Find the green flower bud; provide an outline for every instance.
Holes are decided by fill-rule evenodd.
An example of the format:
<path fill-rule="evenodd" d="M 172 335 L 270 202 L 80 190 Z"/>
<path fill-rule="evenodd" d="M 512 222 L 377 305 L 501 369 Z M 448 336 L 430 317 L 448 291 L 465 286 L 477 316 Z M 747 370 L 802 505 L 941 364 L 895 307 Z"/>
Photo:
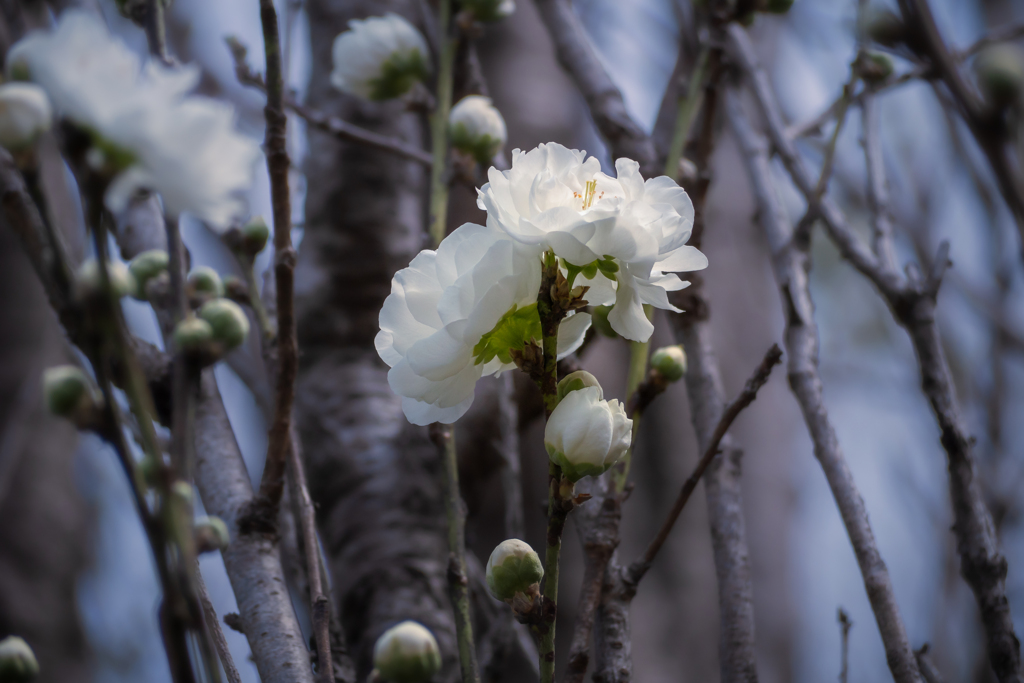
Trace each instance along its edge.
<path fill-rule="evenodd" d="M 377 640 L 374 649 L 374 666 L 381 678 L 390 683 L 425 683 L 438 673 L 442 663 L 438 644 L 430 631 L 419 623 L 412 621 L 404 621 L 384 632 Z"/>
<path fill-rule="evenodd" d="M 224 292 L 223 284 L 219 275 L 214 269 L 206 266 L 197 266 L 188 275 L 186 285 L 186 292 L 190 299 L 194 299 L 203 302 L 223 296 Z"/>
<path fill-rule="evenodd" d="M 244 311 L 235 303 L 226 299 L 218 298 L 207 302 L 200 308 L 199 317 L 209 323 L 213 330 L 213 338 L 225 346 L 227 351 L 243 344 L 249 332 L 249 321 Z"/>
<path fill-rule="evenodd" d="M 176 324 L 173 336 L 175 347 L 187 354 L 195 355 L 209 351 L 214 335 L 213 329 L 209 322 L 200 318 L 190 316 Z"/>
<path fill-rule="evenodd" d="M 230 542 L 230 535 L 226 523 L 217 516 L 197 517 L 194 526 L 196 545 L 198 552 L 209 552 L 227 549 Z"/>
<path fill-rule="evenodd" d="M 169 263 L 169 257 L 166 251 L 159 249 L 151 249 L 138 254 L 129 264 L 129 271 L 135 279 L 136 285 L 136 292 L 132 295 L 139 300 L 147 300 L 146 288 L 149 281 L 167 271 Z"/>
<path fill-rule="evenodd" d="M 23 638 L 16 636 L 9 636 L 0 641 L 0 680 L 4 683 L 27 683 L 35 679 L 39 673 L 39 665 L 31 648 Z"/>
<path fill-rule="evenodd" d="M 673 346 L 663 347 L 658 349 L 651 355 L 650 362 L 651 367 L 658 371 L 664 378 L 670 382 L 678 381 L 686 373 L 687 367 L 687 358 L 681 345 L 674 345 Z"/>
<path fill-rule="evenodd" d="M 499 600 L 511 601 L 517 593 L 532 595 L 538 593 L 540 582 L 544 575 L 544 569 L 537 553 L 526 543 L 517 539 L 509 539 L 499 544 L 492 553 L 486 567 L 486 581 L 491 594 Z"/>
<path fill-rule="evenodd" d="M 257 255 L 265 248 L 270 237 L 270 229 L 262 216 L 257 216 L 250 220 L 241 230 L 242 236 L 242 248 L 244 252 L 251 256 Z"/>
<path fill-rule="evenodd" d="M 619 337 L 612 327 L 608 319 L 608 316 L 612 308 L 611 306 L 594 306 L 591 311 L 591 323 L 595 330 L 603 336 L 614 339 Z"/>
<path fill-rule="evenodd" d="M 75 292 L 78 299 L 83 301 L 97 297 L 102 291 L 102 275 L 98 261 L 94 259 L 88 259 L 80 266 L 75 278 Z M 120 262 L 107 261 L 107 270 L 110 286 L 115 295 L 119 298 L 135 293 L 137 289 L 135 279 L 124 264 Z"/>
<path fill-rule="evenodd" d="M 1018 46 L 1008 43 L 1000 43 L 985 48 L 979 55 L 974 65 L 977 74 L 979 87 L 988 102 L 998 108 L 1004 108 L 1019 99 L 1024 85 L 1024 52 Z"/>
<path fill-rule="evenodd" d="M 508 17 L 515 11 L 515 4 L 514 0 L 461 0 L 459 3 L 463 10 L 470 12 L 477 21 L 488 23 L 495 22 Z"/>
<path fill-rule="evenodd" d="M 859 22 L 859 32 L 880 45 L 892 47 L 901 43 L 906 39 L 906 28 L 901 18 L 893 10 L 871 7 L 861 15 Z"/>
<path fill-rule="evenodd" d="M 558 382 L 557 387 L 557 401 L 560 401 L 570 392 L 588 387 L 597 387 L 600 395 L 603 399 L 603 391 L 596 377 L 587 371 L 580 370 L 571 373 Z"/>
<path fill-rule="evenodd" d="M 876 52 L 865 52 L 857 59 L 856 68 L 859 74 L 866 82 L 873 83 L 881 82 L 891 76 L 894 70 L 894 66 L 890 57 L 884 53 Z"/>
<path fill-rule="evenodd" d="M 793 3 L 794 0 L 767 0 L 765 8 L 765 11 L 770 13 L 781 14 L 788 12 Z"/>
<path fill-rule="evenodd" d="M 78 426 L 85 427 L 94 422 L 101 400 L 92 382 L 79 367 L 71 365 L 62 365 L 44 369 L 43 378 L 44 397 L 51 414 L 71 420 Z"/>

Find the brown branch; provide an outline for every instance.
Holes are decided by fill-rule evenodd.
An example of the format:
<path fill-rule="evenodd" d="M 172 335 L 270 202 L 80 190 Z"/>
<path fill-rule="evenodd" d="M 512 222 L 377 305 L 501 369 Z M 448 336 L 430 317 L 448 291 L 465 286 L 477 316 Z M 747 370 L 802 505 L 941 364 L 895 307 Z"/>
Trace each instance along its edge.
<path fill-rule="evenodd" d="M 1014 217 L 1024 245 L 1024 187 L 1014 159 L 1013 133 L 1003 120 L 1002 112 L 982 100 L 961 72 L 961 60 L 949 50 L 939 30 L 926 0 L 898 0 L 905 24 L 910 34 L 906 44 L 921 57 L 927 60 L 938 77 L 946 86 L 965 122 L 988 159 L 1004 199 Z"/>
<path fill-rule="evenodd" d="M 914 653 L 925 682 L 926 683 L 946 683 L 935 665 L 931 660 L 929 643 L 925 643 L 917 650 Z"/>
<path fill-rule="evenodd" d="M 241 678 L 232 658 L 229 647 L 215 609 L 213 605 L 199 567 L 197 563 L 195 571 L 197 590 L 199 599 L 202 606 L 206 628 L 209 632 L 226 675 L 228 683 L 241 683 Z"/>
<path fill-rule="evenodd" d="M 426 167 L 430 167 L 432 163 L 432 156 L 422 149 L 409 144 L 398 138 L 378 134 L 300 103 L 286 92 L 283 96 L 283 105 L 315 128 L 324 131 L 341 140 L 359 143 L 363 145 L 395 154 L 416 162 Z M 267 87 L 262 75 L 254 73 L 245 61 L 247 50 L 236 38 L 228 38 L 228 44 L 235 62 L 236 79 L 241 83 L 266 93 Z"/>
<path fill-rule="evenodd" d="M 849 653 L 849 634 L 853 624 L 845 610 L 840 607 L 837 613 L 837 617 L 841 630 L 841 664 L 839 678 L 840 683 L 847 683 L 848 679 L 849 665 L 848 657 Z"/>
<path fill-rule="evenodd" d="M 676 521 L 711 462 L 721 452 L 719 446 L 724 436 L 740 413 L 755 400 L 758 391 L 767 381 L 773 367 L 781 361 L 782 352 L 777 344 L 773 344 L 754 373 L 747 381 L 741 393 L 729 404 L 725 407 L 700 460 L 692 473 L 684 484 L 676 501 L 655 537 L 650 543 L 642 556 L 631 564 L 626 571 L 625 579 L 635 587 L 647 572 L 656 556 L 667 539 Z"/>
<path fill-rule="evenodd" d="M 862 244 L 837 207 L 826 198 L 822 202 L 822 216 L 829 235 L 847 261 L 874 283 L 887 303 L 894 318 L 908 333 L 916 353 L 923 391 L 931 406 L 940 430 L 942 444 L 946 452 L 954 520 L 953 528 L 961 561 L 961 573 L 974 593 L 980 608 L 990 659 L 999 681 L 1018 681 L 1021 669 L 1019 643 L 1015 634 L 1005 590 L 1006 560 L 1000 553 L 990 513 L 986 507 L 977 477 L 973 444 L 959 411 L 951 372 L 936 321 L 936 299 L 942 276 L 949 264 L 947 242 L 941 245 L 930 272 L 922 276 L 916 266 L 910 267 L 906 278 L 884 264 Z M 733 24 L 728 32 L 737 62 L 748 78 L 766 123 L 770 138 L 796 185 L 807 198 L 811 196 L 810 175 L 784 133 L 776 100 L 743 28 Z M 811 386 L 815 393 L 821 389 Z"/>
<path fill-rule="evenodd" d="M 277 14 L 272 0 L 260 0 L 260 6 L 267 70 L 267 103 L 265 107 L 266 128 L 265 149 L 270 180 L 273 212 L 275 260 L 274 264 L 277 311 L 277 366 L 275 414 L 269 434 L 266 460 L 257 499 L 266 509 L 260 511 L 263 520 L 272 526 L 284 488 L 286 466 L 292 431 L 292 415 L 298 366 L 297 330 L 294 306 L 294 277 L 296 254 L 291 241 L 291 209 L 288 179 L 290 165 L 286 136 L 287 118 L 283 108 L 283 83 Z"/>
<path fill-rule="evenodd" d="M 623 157 L 638 161 L 644 177 L 653 177 L 661 172 L 652 140 L 628 113 L 623 96 L 604 69 L 580 21 L 570 4 L 564 0 L 535 0 L 536 5 L 552 39 L 559 62 L 572 78 L 587 104 L 596 126 L 607 144 L 612 160 Z"/>
<path fill-rule="evenodd" d="M 897 683 L 921 681 L 919 676 L 888 573 L 877 547 L 862 498 L 846 462 L 824 404 L 822 384 L 818 370 L 818 332 L 809 287 L 808 274 L 810 266 L 809 239 L 796 240 L 773 186 L 766 144 L 750 127 L 741 110 L 737 95 L 729 92 L 727 110 L 732 130 L 738 141 L 746 163 L 758 209 L 758 214 L 772 252 L 772 262 L 786 318 L 786 341 L 790 387 L 799 404 L 814 445 L 814 452 L 822 467 L 851 541 L 886 651 L 887 660 Z"/>

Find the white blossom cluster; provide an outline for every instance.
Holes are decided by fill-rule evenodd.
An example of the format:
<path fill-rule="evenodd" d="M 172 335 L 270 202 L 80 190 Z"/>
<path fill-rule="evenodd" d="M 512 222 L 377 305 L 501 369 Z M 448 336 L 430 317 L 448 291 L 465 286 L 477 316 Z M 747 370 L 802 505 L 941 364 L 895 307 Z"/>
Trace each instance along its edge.
<path fill-rule="evenodd" d="M 243 194 L 252 184 L 254 167 L 260 155 L 257 143 L 235 131 L 233 107 L 213 99 L 187 94 L 197 85 L 200 75 L 197 67 L 167 68 L 148 60 L 145 64 L 125 44 L 111 37 L 99 16 L 81 10 L 64 11 L 53 30 L 33 32 L 12 47 L 6 60 L 9 77 L 31 80 L 45 91 L 57 114 L 93 136 L 88 159 L 93 166 L 116 170 L 104 201 L 115 214 L 125 208 L 131 196 L 142 190 L 158 191 L 170 216 L 189 212 L 215 229 L 226 229 L 247 211 Z"/>
<path fill-rule="evenodd" d="M 685 191 L 667 176 L 643 181 L 636 161 L 618 159 L 616 179 L 601 172 L 599 160 L 550 142 L 526 153 L 515 149 L 510 171 L 489 170 L 489 182 L 479 190 L 478 205 L 487 212 L 486 226 L 466 224 L 447 237 L 436 251 L 424 250 L 396 276 L 381 312 L 376 347 L 382 359 L 390 366 L 389 385 L 402 399 L 406 417 L 415 424 L 456 421 L 470 408 L 477 379 L 512 368 L 511 358 L 499 352 L 501 348 L 521 346 L 532 329 L 525 317 L 534 313 L 541 279 L 541 254 L 550 249 L 561 260 L 563 271 L 579 285 L 591 287 L 584 296 L 591 305 L 612 305 L 608 318 L 613 329 L 628 340 L 647 341 L 654 330 L 643 309 L 644 303 L 674 311 L 667 293 L 687 286 L 675 273 L 702 269 L 708 264 L 705 255 L 687 244 L 693 224 L 693 207 Z M 590 323 L 590 315 L 579 313 L 564 319 L 559 328 L 559 358 L 577 349 Z"/>

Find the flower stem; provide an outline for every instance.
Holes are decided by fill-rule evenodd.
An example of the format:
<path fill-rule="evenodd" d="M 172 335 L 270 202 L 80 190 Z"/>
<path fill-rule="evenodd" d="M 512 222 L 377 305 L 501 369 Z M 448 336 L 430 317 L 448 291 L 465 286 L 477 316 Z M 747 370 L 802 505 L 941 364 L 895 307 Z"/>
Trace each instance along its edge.
<path fill-rule="evenodd" d="M 685 97 L 680 99 L 672 140 L 670 145 L 665 167 L 665 174 L 676 181 L 679 176 L 679 167 L 695 114 L 702 104 L 704 90 L 702 86 L 707 69 L 709 51 L 709 47 L 706 43 L 702 48 L 693 71 L 690 77 Z"/>
<path fill-rule="evenodd" d="M 438 11 L 438 24 L 440 31 L 438 38 L 439 51 L 438 60 L 439 64 L 436 93 L 436 105 L 431 117 L 432 164 L 430 206 L 430 234 L 435 246 L 439 244 L 446 234 L 448 187 L 445 177 L 448 153 L 448 122 L 453 92 L 453 68 L 456 43 L 451 34 L 451 0 L 440 0 Z"/>
<path fill-rule="evenodd" d="M 249 293 L 250 306 L 257 320 L 265 343 L 271 343 L 276 338 L 276 329 L 262 300 L 255 273 L 255 259 L 250 257 L 240 259 L 245 276 L 246 285 Z"/>
<path fill-rule="evenodd" d="M 461 673 L 463 683 L 479 683 L 480 677 L 470 614 L 469 592 L 465 558 L 464 513 L 459 486 L 457 451 L 453 426 L 435 423 L 431 428 L 431 435 L 441 452 L 445 479 L 445 497 L 450 557 L 448 573 L 449 589 L 454 612 Z M 440 0 L 438 9 L 439 45 L 436 107 L 431 116 L 432 160 L 429 233 L 435 249 L 446 236 L 448 186 L 445 177 L 448 154 L 448 123 L 453 87 L 453 67 L 456 43 L 451 34 L 451 0 Z"/>
<path fill-rule="evenodd" d="M 646 376 L 650 342 L 630 342 L 630 360 L 627 377 L 627 402 L 637 390 Z M 620 492 L 624 490 L 628 477 L 633 449 L 631 444 L 630 448 L 617 464 L 613 467 L 611 477 L 615 490 Z M 641 414 L 640 410 L 635 410 L 630 416 L 633 421 L 632 438 L 634 443 L 639 430 Z M 651 306 L 644 304 L 645 315 L 650 319 L 652 314 Z"/>

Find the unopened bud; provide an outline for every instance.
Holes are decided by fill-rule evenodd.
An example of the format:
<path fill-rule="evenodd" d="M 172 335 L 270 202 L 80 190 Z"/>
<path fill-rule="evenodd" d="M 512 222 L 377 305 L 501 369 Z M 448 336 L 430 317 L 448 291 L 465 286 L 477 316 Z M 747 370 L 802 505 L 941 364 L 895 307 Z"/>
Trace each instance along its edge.
<path fill-rule="evenodd" d="M 511 15 L 515 10 L 515 4 L 514 0 L 461 0 L 460 4 L 463 10 L 470 12 L 475 20 L 486 23 L 498 21 Z"/>
<path fill-rule="evenodd" d="M 270 237 L 270 230 L 266 222 L 261 215 L 253 218 L 241 228 L 242 238 L 241 248 L 248 256 L 256 256 L 265 248 Z"/>
<path fill-rule="evenodd" d="M 79 367 L 71 365 L 62 365 L 45 369 L 43 375 L 43 386 L 45 399 L 50 412 L 54 415 L 68 419 L 80 427 L 85 428 L 95 423 L 102 400 L 92 382 Z"/>
<path fill-rule="evenodd" d="M 197 552 L 211 552 L 226 549 L 230 543 L 230 535 L 226 523 L 218 517 L 214 516 L 196 517 L 194 529 Z"/>
<path fill-rule="evenodd" d="M 557 400 L 560 401 L 570 392 L 588 387 L 597 387 L 600 395 L 603 399 L 603 391 L 596 377 L 587 371 L 580 370 L 571 373 L 558 382 L 557 387 Z"/>
<path fill-rule="evenodd" d="M 189 299 L 197 304 L 201 304 L 212 299 L 222 297 L 224 293 L 224 288 L 219 274 L 212 268 L 205 266 L 198 266 L 187 275 L 186 292 Z"/>
<path fill-rule="evenodd" d="M 681 345 L 674 345 L 657 349 L 651 356 L 650 361 L 651 367 L 658 371 L 664 378 L 670 382 L 678 381 L 686 373 L 687 367 L 687 358 Z"/>
<path fill-rule="evenodd" d="M 890 47 L 895 46 L 905 41 L 906 37 L 906 28 L 901 18 L 893 10 L 876 7 L 869 7 L 861 16 L 859 23 L 860 32 L 871 40 L 881 45 Z"/>
<path fill-rule="evenodd" d="M 136 291 L 133 296 L 140 300 L 147 300 L 146 288 L 149 281 L 167 271 L 169 263 L 169 257 L 166 251 L 159 249 L 153 249 L 142 252 L 133 258 L 129 264 L 129 271 L 135 279 Z"/>
<path fill-rule="evenodd" d="M 249 321 L 244 311 L 236 304 L 228 299 L 218 298 L 207 302 L 199 309 L 199 317 L 206 321 L 212 327 L 214 339 L 224 345 L 225 350 L 230 350 L 242 344 L 248 335 L 249 331 Z"/>
<path fill-rule="evenodd" d="M 36 679 L 39 673 L 39 664 L 31 648 L 23 638 L 16 636 L 9 636 L 0 641 L 0 680 L 4 683 L 27 683 Z"/>
<path fill-rule="evenodd" d="M 855 67 L 859 76 L 869 83 L 877 83 L 883 81 L 893 74 L 894 68 L 893 62 L 889 56 L 883 53 L 869 51 L 861 54 L 856 61 Z"/>
<path fill-rule="evenodd" d="M 374 649 L 374 666 L 381 679 L 390 683 L 425 683 L 439 672 L 442 661 L 438 645 L 432 633 L 425 627 L 415 621 L 404 621 L 384 632 L 377 640 Z"/>
<path fill-rule="evenodd" d="M 526 543 L 517 539 L 509 539 L 499 544 L 491 554 L 486 567 L 486 581 L 491 594 L 499 600 L 511 601 L 517 593 L 532 595 L 539 593 L 539 584 L 544 575 L 544 569 L 537 553 Z"/>
<path fill-rule="evenodd" d="M 604 401 L 600 387 L 585 387 L 576 391 L 569 392 L 556 406 L 547 421 L 544 437 L 545 447 L 551 461 L 560 467 L 565 478 L 574 483 L 585 476 L 597 476 L 606 471 L 627 452 L 631 443 L 632 423 L 619 400 Z"/>
<path fill-rule="evenodd" d="M 75 278 L 75 289 L 76 297 L 81 301 L 91 300 L 100 295 L 103 290 L 103 282 L 99 262 L 95 259 L 88 259 L 80 266 Z M 112 261 L 107 261 L 107 273 L 111 290 L 117 298 L 136 293 L 137 289 L 134 278 L 127 268 L 123 263 Z"/>
<path fill-rule="evenodd" d="M 41 134 L 50 128 L 52 121 L 52 110 L 48 99 L 44 90 L 38 86 L 30 83 L 13 82 L 0 85 L 0 145 L 13 152 L 24 149 L 32 145 Z"/>
<path fill-rule="evenodd" d="M 489 166 L 493 157 L 504 147 L 507 139 L 507 130 L 503 117 L 491 102 L 490 98 L 479 95 L 471 95 L 462 99 L 452 108 L 449 119 L 451 142 L 453 147 L 471 156 L 482 166 Z"/>
<path fill-rule="evenodd" d="M 204 355 L 210 351 L 210 346 L 214 336 L 213 327 L 204 319 L 189 316 L 177 324 L 173 334 L 173 338 L 176 348 L 187 355 L 194 356 Z"/>
<path fill-rule="evenodd" d="M 1008 43 L 1000 43 L 986 48 L 980 53 L 974 65 L 977 74 L 979 87 L 988 102 L 998 108 L 1003 108 L 1018 100 L 1024 87 L 1024 52 L 1018 46 Z"/>

